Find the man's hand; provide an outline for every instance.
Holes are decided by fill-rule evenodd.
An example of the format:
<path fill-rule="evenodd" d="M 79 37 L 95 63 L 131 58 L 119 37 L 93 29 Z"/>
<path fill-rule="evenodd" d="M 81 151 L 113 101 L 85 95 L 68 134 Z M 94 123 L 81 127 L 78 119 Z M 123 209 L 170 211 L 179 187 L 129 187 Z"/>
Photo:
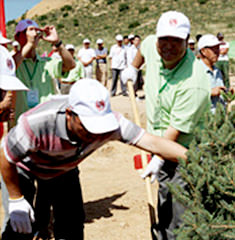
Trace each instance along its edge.
<path fill-rule="evenodd" d="M 26 34 L 27 40 L 27 44 L 28 44 L 32 45 L 35 49 L 37 46 L 39 41 L 42 37 L 41 30 L 34 27 L 35 26 L 31 26 L 27 28 Z"/>
<path fill-rule="evenodd" d="M 35 221 L 34 216 L 34 212 L 32 208 L 29 203 L 25 200 L 23 196 L 21 198 L 15 199 L 9 199 L 9 207 L 10 223 L 13 230 L 13 231 L 21 233 L 28 234 L 32 232 L 31 220 L 33 222 Z"/>
<path fill-rule="evenodd" d="M 137 79 L 138 69 L 131 65 L 130 66 L 124 69 L 121 73 L 121 82 L 122 80 L 123 84 L 126 84 L 128 80 L 132 80 L 133 81 L 133 85 L 134 85 Z"/>
<path fill-rule="evenodd" d="M 220 96 L 222 90 L 225 91 L 226 89 L 226 87 L 222 86 L 219 86 L 212 88 L 211 92 L 211 96 Z"/>
<path fill-rule="evenodd" d="M 52 25 L 50 26 L 46 26 L 42 29 L 41 29 L 45 34 L 47 36 L 42 36 L 42 39 L 48 42 L 49 42 L 54 45 L 55 44 L 59 42 L 59 37 L 57 33 L 56 28 Z"/>
<path fill-rule="evenodd" d="M 160 170 L 164 163 L 164 160 L 163 160 L 157 156 L 155 155 L 154 155 L 144 171 L 144 172 L 141 176 L 142 178 L 146 178 L 146 177 L 151 175 L 151 183 L 153 183 L 157 177 Z"/>

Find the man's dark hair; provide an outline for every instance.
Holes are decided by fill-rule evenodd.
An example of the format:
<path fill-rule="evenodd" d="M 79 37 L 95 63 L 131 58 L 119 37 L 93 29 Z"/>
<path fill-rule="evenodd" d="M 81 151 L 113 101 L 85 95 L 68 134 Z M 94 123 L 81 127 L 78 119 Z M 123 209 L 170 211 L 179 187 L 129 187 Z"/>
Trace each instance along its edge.
<path fill-rule="evenodd" d="M 124 39 L 128 39 L 128 36 L 126 35 L 122 38 Z"/>
<path fill-rule="evenodd" d="M 225 37 L 224 36 L 221 32 L 218 32 L 217 35 L 218 40 L 220 37 L 220 39 Z"/>
<path fill-rule="evenodd" d="M 202 34 L 197 34 L 196 37 L 197 43 L 199 40 L 202 36 Z"/>
<path fill-rule="evenodd" d="M 138 35 L 136 35 L 135 34 L 134 39 L 137 38 L 141 39 L 142 38 Z"/>

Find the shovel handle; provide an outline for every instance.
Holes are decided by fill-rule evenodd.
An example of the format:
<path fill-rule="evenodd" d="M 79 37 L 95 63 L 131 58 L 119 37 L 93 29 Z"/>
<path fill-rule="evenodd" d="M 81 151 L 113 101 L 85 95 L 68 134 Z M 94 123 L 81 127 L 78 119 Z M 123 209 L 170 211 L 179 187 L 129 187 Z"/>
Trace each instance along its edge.
<path fill-rule="evenodd" d="M 152 225 L 157 223 L 158 221 L 158 220 L 155 214 L 155 209 L 154 204 L 152 191 L 151 186 L 150 177 L 146 177 L 145 179 L 147 194 L 149 208 L 150 220 Z M 128 92 L 129 90 L 129 95 L 131 102 L 133 112 L 134 116 L 134 120 L 137 125 L 141 127 L 141 124 L 139 114 L 134 92 L 133 83 L 131 80 L 128 80 L 127 82 Z M 147 156 L 147 152 L 141 150 L 141 156 L 143 168 L 144 168 L 147 166 L 148 162 Z M 157 185 L 157 193 L 158 191 L 158 183 Z"/>

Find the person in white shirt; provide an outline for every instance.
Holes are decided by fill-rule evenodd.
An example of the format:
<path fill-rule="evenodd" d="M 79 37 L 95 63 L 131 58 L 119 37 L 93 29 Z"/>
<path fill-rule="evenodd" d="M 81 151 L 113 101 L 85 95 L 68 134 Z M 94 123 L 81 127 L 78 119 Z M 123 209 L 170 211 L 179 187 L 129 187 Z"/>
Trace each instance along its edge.
<path fill-rule="evenodd" d="M 102 83 L 106 88 L 107 86 L 107 78 L 108 80 L 107 71 L 107 56 L 108 50 L 103 45 L 103 40 L 101 39 L 99 39 L 96 41 L 97 45 L 97 49 L 95 49 L 96 57 L 96 79 Z"/>
<path fill-rule="evenodd" d="M 124 49 L 128 49 L 130 46 L 129 39 L 127 35 L 126 35 L 124 36 L 123 37 L 123 46 L 126 48 Z"/>
<path fill-rule="evenodd" d="M 95 49 L 90 48 L 90 40 L 88 39 L 84 39 L 83 42 L 84 47 L 83 48 L 79 50 L 77 57 L 79 61 L 83 64 L 85 72 L 85 77 L 88 78 L 92 78 L 93 72 L 93 62 L 96 58 L 96 54 L 94 50 Z"/>
<path fill-rule="evenodd" d="M 224 36 L 223 34 L 219 32 L 217 35 L 217 37 L 221 44 L 220 45 L 220 54 L 218 60 L 216 64 L 216 67 L 222 72 L 224 84 L 228 89 L 230 87 L 229 78 L 229 57 L 228 59 L 229 43 L 225 41 L 224 40 Z"/>
<path fill-rule="evenodd" d="M 131 34 L 130 34 L 128 36 L 129 41 L 129 45 L 132 46 L 134 41 L 135 35 Z"/>
<path fill-rule="evenodd" d="M 135 35 L 134 37 L 133 44 L 127 50 L 127 67 L 129 67 L 132 63 L 140 46 L 141 40 L 140 36 L 139 35 Z M 135 93 L 138 89 L 142 89 L 143 83 L 142 71 L 140 70 L 139 69 L 137 77 L 137 81 L 135 82 L 134 87 Z"/>
<path fill-rule="evenodd" d="M 117 43 L 111 47 L 110 53 L 109 56 L 110 60 L 110 64 L 112 71 L 112 81 L 111 92 L 111 96 L 115 96 L 116 94 L 118 78 L 120 76 L 121 79 L 121 73 L 126 67 L 126 52 L 125 48 L 122 43 L 123 43 L 123 39 L 122 35 L 118 34 L 116 37 L 116 39 Z M 127 96 L 128 95 L 126 91 L 126 85 L 121 82 L 120 80 L 122 93 L 123 96 Z"/>

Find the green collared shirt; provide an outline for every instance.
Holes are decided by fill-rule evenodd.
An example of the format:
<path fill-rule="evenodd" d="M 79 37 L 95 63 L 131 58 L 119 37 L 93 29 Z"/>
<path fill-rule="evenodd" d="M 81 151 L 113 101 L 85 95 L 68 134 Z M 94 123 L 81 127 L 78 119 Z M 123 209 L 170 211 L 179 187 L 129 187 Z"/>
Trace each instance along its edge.
<path fill-rule="evenodd" d="M 70 83 L 71 82 L 75 82 L 80 79 L 83 78 L 84 78 L 85 74 L 83 65 L 80 61 L 76 60 L 75 59 L 76 67 L 71 70 L 70 70 L 68 74 L 63 76 L 61 79 L 62 82 L 66 82 Z"/>
<path fill-rule="evenodd" d="M 147 123 L 147 128 L 149 132 L 156 135 L 163 136 L 168 127 L 171 126 L 181 132 L 181 133 L 177 141 L 187 147 L 192 139 L 192 133 L 195 127 L 203 127 L 204 114 L 210 109 L 210 82 L 201 63 L 197 60 L 192 52 L 188 50 L 183 58 L 174 69 L 170 70 L 164 68 L 162 60 L 157 51 L 156 46 L 157 38 L 154 34 L 146 38 L 141 45 L 141 53 L 145 59 L 146 67 L 145 89 L 146 99 Z"/>
<path fill-rule="evenodd" d="M 49 99 L 51 95 L 55 93 L 54 79 L 62 77 L 62 62 L 61 60 L 44 57 L 43 58 L 36 54 L 36 61 L 34 61 L 30 58 L 24 59 L 23 63 L 19 66 L 16 72 L 16 76 L 31 90 L 35 90 L 38 92 L 39 102 L 37 103 L 42 103 Z M 20 115 L 29 109 L 27 97 L 27 91 L 18 91 L 16 99 L 16 110 L 15 116 L 17 120 Z"/>

